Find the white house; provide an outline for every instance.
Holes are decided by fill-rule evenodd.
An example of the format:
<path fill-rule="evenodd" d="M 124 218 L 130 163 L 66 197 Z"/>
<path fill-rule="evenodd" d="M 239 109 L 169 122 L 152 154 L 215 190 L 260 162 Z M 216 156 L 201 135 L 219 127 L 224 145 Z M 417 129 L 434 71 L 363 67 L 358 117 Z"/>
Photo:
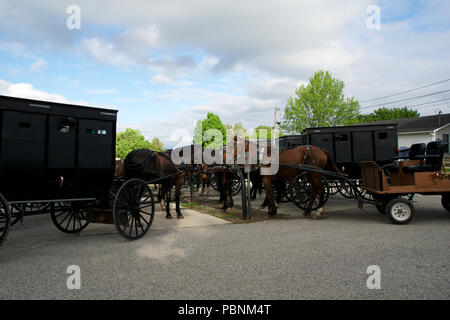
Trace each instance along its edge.
<path fill-rule="evenodd" d="M 366 123 L 363 124 L 379 124 L 398 123 L 398 147 L 407 147 L 417 143 L 427 143 L 434 140 L 442 140 L 449 145 L 450 127 L 450 114 L 439 114 L 441 115 L 423 116 L 421 117 L 382 121 Z M 446 155 L 450 155 L 448 152 Z"/>

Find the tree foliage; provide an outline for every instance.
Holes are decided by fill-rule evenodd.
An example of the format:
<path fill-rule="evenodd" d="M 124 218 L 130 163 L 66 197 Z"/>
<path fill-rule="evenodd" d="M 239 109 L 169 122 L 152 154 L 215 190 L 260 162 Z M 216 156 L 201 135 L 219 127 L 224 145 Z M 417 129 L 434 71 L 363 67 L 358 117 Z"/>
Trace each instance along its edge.
<path fill-rule="evenodd" d="M 256 128 L 255 127 L 255 132 L 254 137 L 259 140 L 264 138 L 268 139 L 268 140 L 272 138 L 272 135 L 273 127 L 269 126 L 261 125 Z M 263 137 L 262 134 L 263 131 L 261 130 L 266 130 L 266 137 Z"/>
<path fill-rule="evenodd" d="M 196 128 L 195 126 L 193 141 L 197 144 L 202 144 L 203 147 L 208 148 L 216 149 L 226 144 L 226 130 L 219 116 L 211 112 L 208 112 L 206 119 L 197 121 Z M 218 139 L 214 134 L 220 132 L 223 138 L 221 143 Z"/>
<path fill-rule="evenodd" d="M 123 159 L 133 150 L 145 148 L 150 149 L 150 144 L 140 132 L 139 130 L 127 128 L 124 132 L 118 133 L 116 137 L 116 157 Z"/>
<path fill-rule="evenodd" d="M 359 122 L 369 122 L 386 120 L 390 120 L 406 118 L 410 118 L 419 117 L 420 113 L 416 110 L 411 109 L 406 106 L 402 108 L 387 108 L 385 107 L 377 109 L 373 112 L 369 114 L 365 115 L 359 115 Z"/>
<path fill-rule="evenodd" d="M 290 134 L 299 134 L 304 128 L 314 127 L 348 125 L 357 123 L 360 110 L 359 102 L 352 97 L 346 98 L 343 92 L 344 86 L 344 82 L 338 79 L 333 78 L 328 71 L 318 71 L 310 79 L 308 85 L 302 85 L 295 90 L 296 97 L 289 97 L 285 108 L 284 115 L 280 128 L 284 131 Z"/>
<path fill-rule="evenodd" d="M 162 142 L 161 142 L 159 138 L 155 137 L 154 137 L 150 143 L 149 148 L 150 150 L 159 151 L 164 151 L 164 147 Z"/>

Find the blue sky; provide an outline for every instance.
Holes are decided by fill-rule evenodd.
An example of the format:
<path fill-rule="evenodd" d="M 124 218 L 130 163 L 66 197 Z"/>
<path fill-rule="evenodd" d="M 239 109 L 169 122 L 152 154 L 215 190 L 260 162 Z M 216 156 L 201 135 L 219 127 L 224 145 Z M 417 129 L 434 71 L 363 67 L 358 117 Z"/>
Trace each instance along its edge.
<path fill-rule="evenodd" d="M 329 70 L 346 84 L 345 93 L 362 100 L 390 94 L 450 78 L 450 25 L 450 6 L 448 1 L 380 1 L 351 0 L 345 1 L 216 1 L 208 2 L 196 0 L 152 1 L 130 0 L 125 7 L 122 1 L 0 0 L 0 94 L 77 103 L 119 109 L 119 130 L 129 127 L 138 128 L 150 139 L 158 135 L 167 146 L 189 143 L 195 121 L 204 117 L 209 110 L 218 113 L 226 123 L 242 122 L 246 128 L 273 124 L 273 107 L 284 107 L 287 98 L 317 70 Z M 81 30 L 70 30 L 66 27 L 67 7 L 74 4 L 81 9 Z M 366 9 L 370 5 L 379 5 L 381 12 L 381 29 L 369 30 L 366 25 L 367 17 Z M 449 103 L 444 102 L 436 105 L 428 105 L 419 110 L 423 115 L 435 113 L 437 109 L 450 113 Z M 450 82 L 411 93 L 404 98 L 450 88 Z M 443 93 L 433 100 L 450 98 Z M 414 100 L 415 105 L 428 100 Z"/>

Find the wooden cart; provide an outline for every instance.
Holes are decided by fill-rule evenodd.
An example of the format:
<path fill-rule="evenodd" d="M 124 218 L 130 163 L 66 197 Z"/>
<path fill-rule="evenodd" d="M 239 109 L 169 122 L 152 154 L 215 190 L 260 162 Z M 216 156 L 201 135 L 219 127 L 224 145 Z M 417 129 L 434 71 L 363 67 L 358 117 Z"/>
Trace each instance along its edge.
<path fill-rule="evenodd" d="M 409 159 L 399 160 L 391 164 L 381 167 L 373 161 L 363 162 L 360 163 L 362 170 L 362 188 L 369 194 L 373 195 L 373 201 L 380 213 L 386 214 L 393 223 L 398 224 L 405 224 L 411 221 L 414 211 L 414 207 L 412 201 L 415 194 L 430 195 L 441 195 L 441 203 L 446 210 L 450 212 L 450 174 L 443 164 L 443 155 L 447 146 L 440 141 L 434 141 L 427 144 L 416 144 L 411 147 L 411 153 Z M 360 201 L 361 206 L 364 201 Z"/>

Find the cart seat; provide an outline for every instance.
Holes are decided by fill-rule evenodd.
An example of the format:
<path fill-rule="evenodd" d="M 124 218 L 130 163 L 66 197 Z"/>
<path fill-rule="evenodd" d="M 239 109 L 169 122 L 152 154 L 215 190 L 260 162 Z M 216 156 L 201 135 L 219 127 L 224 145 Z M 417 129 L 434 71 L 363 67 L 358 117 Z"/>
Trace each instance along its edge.
<path fill-rule="evenodd" d="M 418 160 L 418 157 L 425 155 L 426 151 L 426 144 L 424 143 L 417 143 L 419 144 L 414 144 L 410 147 L 408 159 L 411 160 Z M 383 168 L 386 172 L 387 173 L 398 173 L 399 171 L 399 164 L 397 163 L 394 163 L 383 166 Z"/>
<path fill-rule="evenodd" d="M 434 171 L 438 171 L 442 168 L 443 160 L 444 153 L 446 149 L 446 144 L 442 143 L 442 141 L 438 140 L 434 141 L 428 143 L 426 149 L 426 155 L 417 155 L 416 158 L 418 160 L 423 160 L 426 162 L 419 165 L 404 166 L 403 170 L 405 173 L 424 172 Z"/>

